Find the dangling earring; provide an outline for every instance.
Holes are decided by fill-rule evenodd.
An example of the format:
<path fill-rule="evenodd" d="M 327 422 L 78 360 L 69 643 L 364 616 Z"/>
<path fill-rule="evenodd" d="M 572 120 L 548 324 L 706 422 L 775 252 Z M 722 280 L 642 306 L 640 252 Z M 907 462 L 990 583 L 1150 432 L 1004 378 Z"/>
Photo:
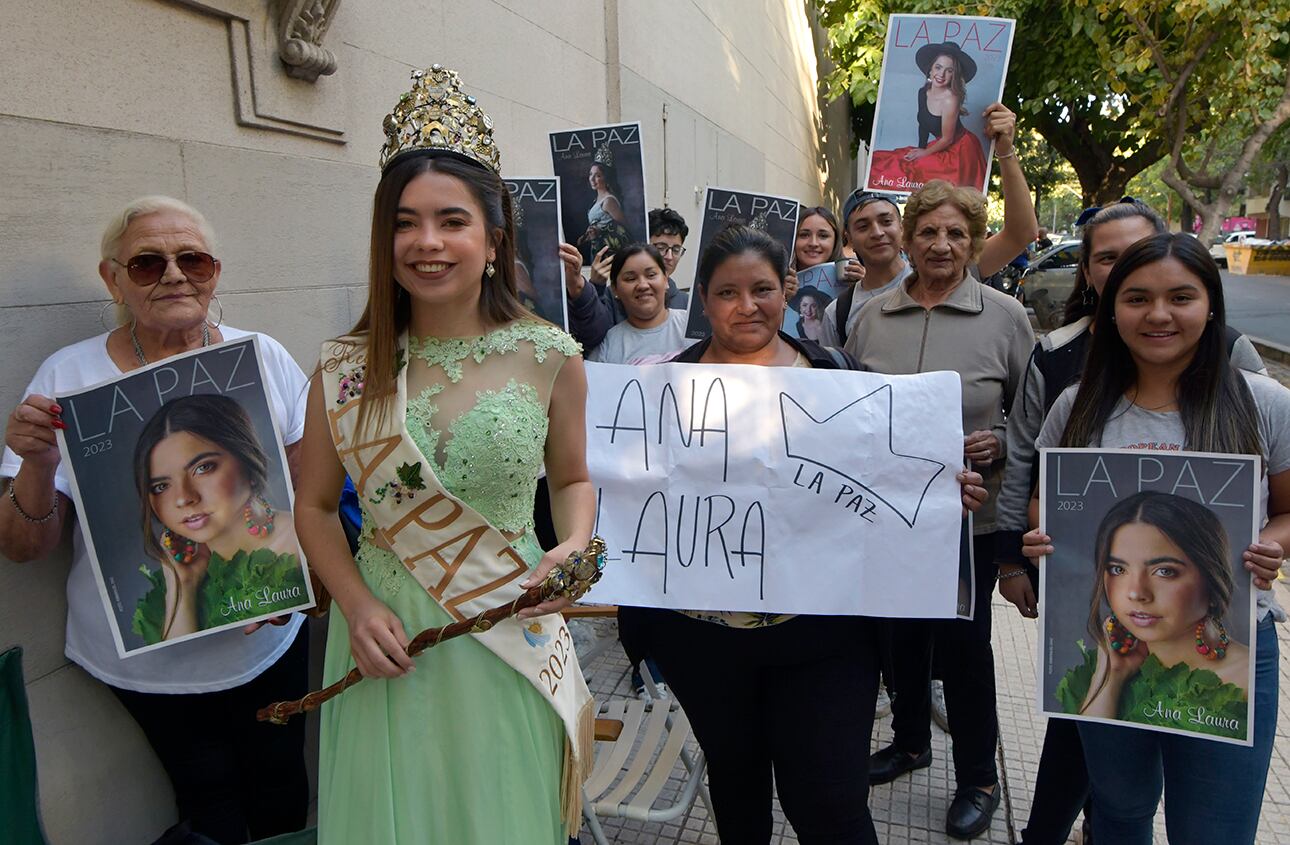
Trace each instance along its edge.
<path fill-rule="evenodd" d="M 275 511 L 265 498 L 261 495 L 257 495 L 253 501 L 248 501 L 243 510 L 243 516 L 249 534 L 253 536 L 267 536 L 271 534 L 274 528 Z M 256 501 L 259 505 L 264 515 L 262 522 L 256 519 L 253 505 Z"/>
<path fill-rule="evenodd" d="M 1195 633 L 1196 651 L 1203 656 L 1210 660 L 1216 660 L 1224 658 L 1230 641 L 1227 632 L 1217 616 L 1206 616 L 1196 626 Z M 1218 644 L 1212 645 L 1205 639 L 1206 622 L 1212 620 L 1218 632 Z"/>
<path fill-rule="evenodd" d="M 1082 292 L 1082 303 L 1084 306 L 1093 307 L 1096 303 L 1096 295 L 1091 286 L 1086 286 Z"/>
<path fill-rule="evenodd" d="M 191 563 L 195 556 L 197 543 L 189 538 L 174 534 L 170 529 L 166 529 L 161 533 L 160 540 L 161 544 L 177 565 L 185 565 Z"/>
<path fill-rule="evenodd" d="M 257 521 L 254 514 L 252 502 L 248 501 L 244 508 L 243 515 L 247 530 L 251 536 L 266 537 L 273 532 L 275 511 L 262 495 L 257 495 L 254 500 L 259 503 L 264 515 L 263 521 Z"/>
<path fill-rule="evenodd" d="M 1137 638 L 1125 628 L 1121 624 L 1113 612 L 1105 621 L 1104 628 L 1108 636 L 1110 648 L 1121 655 L 1126 655 L 1134 650 L 1138 642 Z"/>
<path fill-rule="evenodd" d="M 485 273 L 488 278 L 493 278 L 496 272 L 494 264 L 491 260 L 486 263 Z"/>

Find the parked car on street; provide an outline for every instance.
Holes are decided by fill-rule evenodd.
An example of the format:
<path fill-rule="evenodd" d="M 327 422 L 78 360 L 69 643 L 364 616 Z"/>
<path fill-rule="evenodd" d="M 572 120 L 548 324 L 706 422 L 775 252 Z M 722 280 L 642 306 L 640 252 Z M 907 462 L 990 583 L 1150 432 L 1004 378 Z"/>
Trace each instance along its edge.
<path fill-rule="evenodd" d="M 1246 230 L 1224 233 L 1219 232 L 1209 250 L 1212 257 L 1219 267 L 1227 268 L 1228 260 L 1224 245 L 1230 243 L 1234 244 L 1243 243 L 1249 238 L 1254 236 L 1255 232 Z"/>
<path fill-rule="evenodd" d="M 1020 278 L 1017 289 L 1017 295 L 1021 302 L 1033 309 L 1040 327 L 1046 331 L 1060 326 L 1065 304 L 1075 286 L 1075 273 L 1078 262 L 1081 245 L 1079 241 L 1070 241 L 1057 244 L 1037 255 Z"/>

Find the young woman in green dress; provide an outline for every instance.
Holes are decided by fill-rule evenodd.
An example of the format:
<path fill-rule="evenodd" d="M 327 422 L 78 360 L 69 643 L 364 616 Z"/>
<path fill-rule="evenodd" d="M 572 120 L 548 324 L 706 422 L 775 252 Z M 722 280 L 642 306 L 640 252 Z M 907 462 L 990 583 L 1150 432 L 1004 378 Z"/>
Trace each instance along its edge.
<path fill-rule="evenodd" d="M 307 556 L 334 599 L 323 677 L 330 684 L 356 666 L 369 680 L 326 704 L 321 713 L 319 843 L 525 842 L 564 845 L 577 818 L 569 812 L 568 729 L 539 688 L 474 636 L 458 637 L 410 659 L 404 650 L 412 635 L 454 620 L 392 550 L 389 535 L 371 516 L 393 498 L 423 495 L 426 470 L 420 463 L 378 488 L 356 477 L 365 516 L 358 554 L 351 557 L 335 511 L 345 475 L 327 414 L 362 393 L 357 429 L 381 425 L 393 404 L 379 399 L 406 391 L 406 418 L 392 424 L 409 435 L 444 489 L 492 523 L 532 572 L 520 585 L 531 586 L 571 552 L 587 546 L 594 520 L 594 494 L 586 469 L 584 415 L 586 384 L 579 346 L 569 335 L 527 313 L 517 297 L 510 196 L 497 173 L 497 155 L 474 100 L 455 93 L 456 75 L 437 67 L 414 75 L 417 83 L 386 122 L 388 144 L 374 201 L 368 304 L 349 337 L 369 361 L 389 361 L 341 383 L 341 397 L 325 391 L 321 371 L 310 386 L 296 524 Z M 532 532 L 534 492 L 544 462 L 559 545 L 544 554 Z M 536 649 L 564 631 L 551 616 L 568 603 L 560 599 L 525 612 L 524 641 Z M 402 108 L 435 110 L 435 130 L 410 125 Z M 577 671 L 576 660 L 562 669 L 566 686 Z"/>

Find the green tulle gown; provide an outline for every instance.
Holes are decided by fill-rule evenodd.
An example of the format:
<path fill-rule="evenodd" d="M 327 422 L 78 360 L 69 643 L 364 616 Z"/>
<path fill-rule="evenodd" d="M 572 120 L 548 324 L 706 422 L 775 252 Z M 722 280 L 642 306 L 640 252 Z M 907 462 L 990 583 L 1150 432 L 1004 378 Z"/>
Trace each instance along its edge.
<path fill-rule="evenodd" d="M 367 679 L 322 708 L 319 784 L 319 842 L 325 845 L 450 843 L 454 845 L 565 845 L 569 834 L 563 829 L 559 801 L 564 724 L 532 685 L 472 637 L 464 636 L 429 649 L 416 659 L 416 671 L 395 680 Z M 423 454 L 431 458 L 441 483 L 504 532 L 527 531 L 514 545 L 532 568 L 543 554 L 532 536 L 533 498 L 547 434 L 547 411 L 552 385 L 565 359 L 580 351 L 571 337 L 548 325 L 522 321 L 477 338 L 411 340 L 408 358 L 408 428 Z M 368 588 L 400 616 L 409 635 L 453 621 L 392 554 L 369 543 L 371 527 L 366 520 L 357 563 Z M 333 608 L 325 657 L 325 683 L 335 682 L 353 667 L 345 618 Z"/>

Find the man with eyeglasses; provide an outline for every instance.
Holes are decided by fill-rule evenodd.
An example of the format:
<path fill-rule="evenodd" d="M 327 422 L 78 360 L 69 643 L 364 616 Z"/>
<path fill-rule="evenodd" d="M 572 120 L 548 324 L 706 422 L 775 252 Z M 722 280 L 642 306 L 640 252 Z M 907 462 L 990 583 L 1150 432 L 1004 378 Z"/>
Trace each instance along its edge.
<path fill-rule="evenodd" d="M 608 275 L 613 256 L 602 250 L 590 266 L 589 279 L 584 279 L 571 263 L 566 263 L 566 290 L 568 295 L 570 332 L 583 346 L 585 355 L 599 345 L 610 328 L 626 318 L 625 312 L 610 289 Z M 649 212 L 649 242 L 661 253 L 668 280 L 665 308 L 686 310 L 689 296 L 679 288 L 672 277 L 681 258 L 687 252 L 683 244 L 690 230 L 683 217 L 672 208 L 656 208 Z"/>

